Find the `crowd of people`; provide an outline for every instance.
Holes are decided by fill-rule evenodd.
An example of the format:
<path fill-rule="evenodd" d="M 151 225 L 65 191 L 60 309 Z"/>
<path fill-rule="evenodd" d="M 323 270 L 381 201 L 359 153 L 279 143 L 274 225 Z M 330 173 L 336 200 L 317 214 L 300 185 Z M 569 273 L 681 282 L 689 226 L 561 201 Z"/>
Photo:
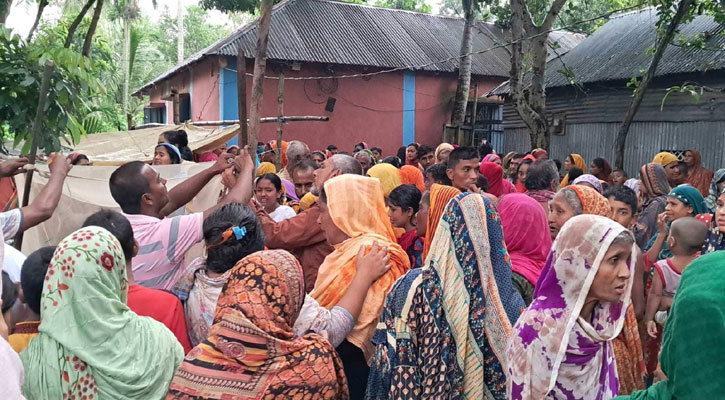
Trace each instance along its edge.
<path fill-rule="evenodd" d="M 410 143 L 387 158 L 382 149 L 360 142 L 347 154 L 333 145 L 314 152 L 302 141 L 260 144 L 256 149 L 222 146 L 200 155 L 192 154 L 184 134 L 172 130 L 161 135 L 151 165 L 137 160 L 117 167 L 107 185 L 121 211 L 99 210 L 55 246 L 39 248 L 19 260 L 3 253 L 0 334 L 0 399 L 566 399 L 717 399 L 725 390 L 722 374 L 725 361 L 725 303 L 723 299 L 725 250 L 725 169 L 705 170 L 695 149 L 681 155 L 661 152 L 632 176 L 597 157 L 588 165 L 579 154 L 569 154 L 561 164 L 541 148 L 525 153 L 498 154 L 485 141 L 478 148 Z M 84 154 L 49 155 L 50 180 L 28 206 L 0 213 L 0 252 L 8 253 L 14 236 L 50 218 L 58 204 L 68 170 L 92 164 Z M 165 180 L 153 166 L 194 162 L 210 162 L 206 169 L 168 190 Z M 184 213 L 185 206 L 218 174 L 224 187 L 215 205 L 200 213 Z M 0 162 L 2 178 L 24 172 L 27 158 Z M 199 243 L 204 249 L 202 258 L 189 257 Z"/>

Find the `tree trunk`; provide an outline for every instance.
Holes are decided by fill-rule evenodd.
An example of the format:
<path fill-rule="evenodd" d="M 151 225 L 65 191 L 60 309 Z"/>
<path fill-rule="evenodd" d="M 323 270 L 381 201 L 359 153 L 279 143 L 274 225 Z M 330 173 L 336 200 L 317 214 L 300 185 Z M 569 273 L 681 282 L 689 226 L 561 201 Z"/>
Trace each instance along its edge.
<path fill-rule="evenodd" d="M 104 2 L 104 0 L 96 0 L 96 5 L 89 28 L 85 37 L 82 51 L 82 55 L 88 57 L 89 55 L 93 37 L 95 33 L 101 14 Z"/>
<path fill-rule="evenodd" d="M 40 0 L 39 4 L 38 5 L 38 10 L 33 24 L 27 36 L 26 41 L 26 42 L 30 42 L 37 27 L 38 26 L 45 8 L 48 4 L 48 0 Z"/>
<path fill-rule="evenodd" d="M 616 138 L 616 155 L 615 164 L 616 168 L 623 169 L 626 140 L 631 123 L 639 108 L 650 83 L 654 77 L 661 59 L 667 47 L 674 37 L 682 20 L 688 13 L 694 0 L 682 0 L 679 4 L 675 14 L 664 32 L 657 32 L 663 34 L 656 40 L 655 47 L 655 52 L 648 68 L 641 82 L 637 86 L 629 108 L 626 112 L 622 124 L 619 126 Z"/>
<path fill-rule="evenodd" d="M 178 13 L 177 16 L 177 60 L 178 64 L 182 63 L 184 59 L 184 38 L 183 11 L 182 0 L 177 0 Z"/>
<path fill-rule="evenodd" d="M 0 22 L 1 24 L 5 24 L 6 20 L 9 15 L 12 6 L 13 0 L 0 0 Z"/>
<path fill-rule="evenodd" d="M 460 50 L 459 69 L 455 99 L 451 119 L 451 123 L 455 128 L 463 125 L 465 119 L 466 111 L 470 88 L 472 60 L 471 52 L 472 46 L 472 29 L 474 22 L 473 0 L 463 0 L 465 20 Z"/>
<path fill-rule="evenodd" d="M 279 76 L 278 85 L 278 94 L 277 98 L 278 110 L 278 116 L 280 119 L 277 125 L 277 134 L 276 141 L 278 150 L 276 153 L 276 167 L 278 171 L 281 171 L 282 166 L 281 159 L 281 146 L 283 134 L 283 123 L 281 119 L 284 115 L 283 103 L 284 87 L 284 73 L 280 72 Z"/>
<path fill-rule="evenodd" d="M 273 0 L 262 0 L 258 29 L 258 35 L 256 49 L 254 73 L 252 86 L 251 101 L 249 116 L 249 132 L 248 137 L 249 143 L 255 145 L 255 151 L 260 128 L 260 116 L 263 94 L 263 88 L 266 66 L 266 56 Z"/>
<path fill-rule="evenodd" d="M 565 4 L 567 0 L 555 0 L 541 24 L 536 26 L 528 10 L 524 0 L 511 0 L 511 26 L 512 38 L 511 65 L 509 85 L 511 98 L 517 112 L 529 131 L 531 147 L 549 150 L 550 140 L 549 124 L 546 113 L 545 79 L 548 35 L 559 13 Z M 531 70 L 527 75 L 525 61 L 527 57 L 531 59 Z M 525 39 L 532 36 L 534 39 Z"/>
<path fill-rule="evenodd" d="M 64 45 L 65 48 L 69 48 L 72 42 L 75 32 L 85 16 L 87 12 L 96 0 L 87 0 L 85 4 L 77 16 L 73 21 L 69 27 L 68 31 Z"/>
<path fill-rule="evenodd" d="M 247 106 L 246 62 L 242 46 L 241 40 L 238 50 L 236 66 L 237 74 L 238 109 L 238 116 L 240 128 L 240 131 L 238 135 L 238 145 L 242 148 L 248 144 L 250 145 L 250 150 L 253 148 L 256 153 L 256 143 L 251 143 L 248 137 Z"/>
<path fill-rule="evenodd" d="M 126 117 L 128 122 L 130 120 L 128 110 L 129 85 L 130 79 L 130 30 L 130 20 L 127 16 L 123 18 L 124 37 L 122 66 L 123 76 L 123 98 L 122 103 L 123 113 Z M 130 123 L 127 123 L 127 129 L 130 129 Z"/>

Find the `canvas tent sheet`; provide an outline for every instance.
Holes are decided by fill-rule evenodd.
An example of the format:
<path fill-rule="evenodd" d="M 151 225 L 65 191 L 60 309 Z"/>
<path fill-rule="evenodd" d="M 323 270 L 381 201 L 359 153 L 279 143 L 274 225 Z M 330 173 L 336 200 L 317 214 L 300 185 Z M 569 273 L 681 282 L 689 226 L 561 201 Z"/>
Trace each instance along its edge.
<path fill-rule="evenodd" d="M 189 124 L 182 125 L 166 125 L 135 130 L 92 134 L 83 136 L 79 144 L 75 146 L 74 151 L 87 155 L 94 165 L 118 165 L 131 161 L 138 160 L 148 162 L 152 160 L 154 152 L 160 134 L 169 130 L 175 130 L 184 129 L 187 133 L 191 150 L 198 153 L 210 150 L 228 141 L 237 135 L 239 128 L 238 124 L 216 129 L 205 129 Z"/>
<path fill-rule="evenodd" d="M 57 208 L 49 220 L 25 232 L 22 249 L 23 253 L 27 254 L 43 246 L 55 246 L 65 237 L 79 228 L 88 216 L 102 209 L 120 210 L 111 195 L 108 182 L 111 174 L 117 168 L 110 166 L 90 166 L 86 167 L 73 167 L 65 180 L 61 199 Z M 167 181 L 167 186 L 169 190 L 183 181 L 209 167 L 213 163 L 190 163 L 177 165 L 154 166 Z M 179 212 L 190 213 L 203 211 L 217 204 L 222 187 L 220 175 L 210 180 L 199 194 Z M 36 164 L 37 172 L 33 178 L 30 195 L 30 202 L 36 197 L 48 181 L 50 174 L 46 164 Z M 25 183 L 25 176 L 22 174 L 15 177 L 18 188 L 23 188 Z M 187 254 L 187 259 L 201 255 L 201 245 Z M 19 195 L 23 194 L 21 189 Z"/>

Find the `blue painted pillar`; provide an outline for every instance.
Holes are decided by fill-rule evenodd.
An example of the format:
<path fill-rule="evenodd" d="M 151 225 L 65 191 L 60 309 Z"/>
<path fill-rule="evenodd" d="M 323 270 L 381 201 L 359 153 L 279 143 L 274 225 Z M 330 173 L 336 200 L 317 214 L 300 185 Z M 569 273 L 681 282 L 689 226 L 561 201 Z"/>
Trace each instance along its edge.
<path fill-rule="evenodd" d="M 416 103 L 415 94 L 415 73 L 412 71 L 405 71 L 403 78 L 403 138 L 403 145 L 407 145 L 410 143 L 415 142 L 415 107 Z"/>

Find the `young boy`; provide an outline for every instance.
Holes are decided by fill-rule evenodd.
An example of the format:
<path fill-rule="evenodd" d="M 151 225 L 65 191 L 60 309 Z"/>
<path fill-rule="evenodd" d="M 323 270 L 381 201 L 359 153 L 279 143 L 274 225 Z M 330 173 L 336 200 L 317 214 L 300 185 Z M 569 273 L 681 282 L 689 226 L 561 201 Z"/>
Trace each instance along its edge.
<path fill-rule="evenodd" d="M 19 353 L 24 350 L 33 338 L 38 335 L 38 328 L 40 324 L 40 306 L 44 280 L 48 268 L 56 248 L 52 246 L 41 248 L 30 254 L 23 264 L 21 271 L 21 284 L 24 300 L 27 306 L 28 314 L 27 318 L 22 322 L 18 322 L 15 326 L 13 334 L 9 336 L 8 341 L 13 349 Z"/>
<path fill-rule="evenodd" d="M 611 177 L 614 184 L 615 185 L 624 185 L 624 184 L 629 178 L 627 174 L 624 170 L 620 169 L 615 169 L 612 173 Z"/>
<path fill-rule="evenodd" d="M 672 222 L 667 243 L 673 255 L 672 257 L 659 261 L 654 265 L 656 272 L 653 277 L 651 286 L 649 291 L 645 316 L 647 331 L 652 338 L 656 337 L 657 330 L 655 315 L 659 309 L 663 311 L 669 310 L 678 287 L 682 273 L 691 262 L 698 257 L 707 234 L 707 226 L 693 217 L 682 217 Z"/>

